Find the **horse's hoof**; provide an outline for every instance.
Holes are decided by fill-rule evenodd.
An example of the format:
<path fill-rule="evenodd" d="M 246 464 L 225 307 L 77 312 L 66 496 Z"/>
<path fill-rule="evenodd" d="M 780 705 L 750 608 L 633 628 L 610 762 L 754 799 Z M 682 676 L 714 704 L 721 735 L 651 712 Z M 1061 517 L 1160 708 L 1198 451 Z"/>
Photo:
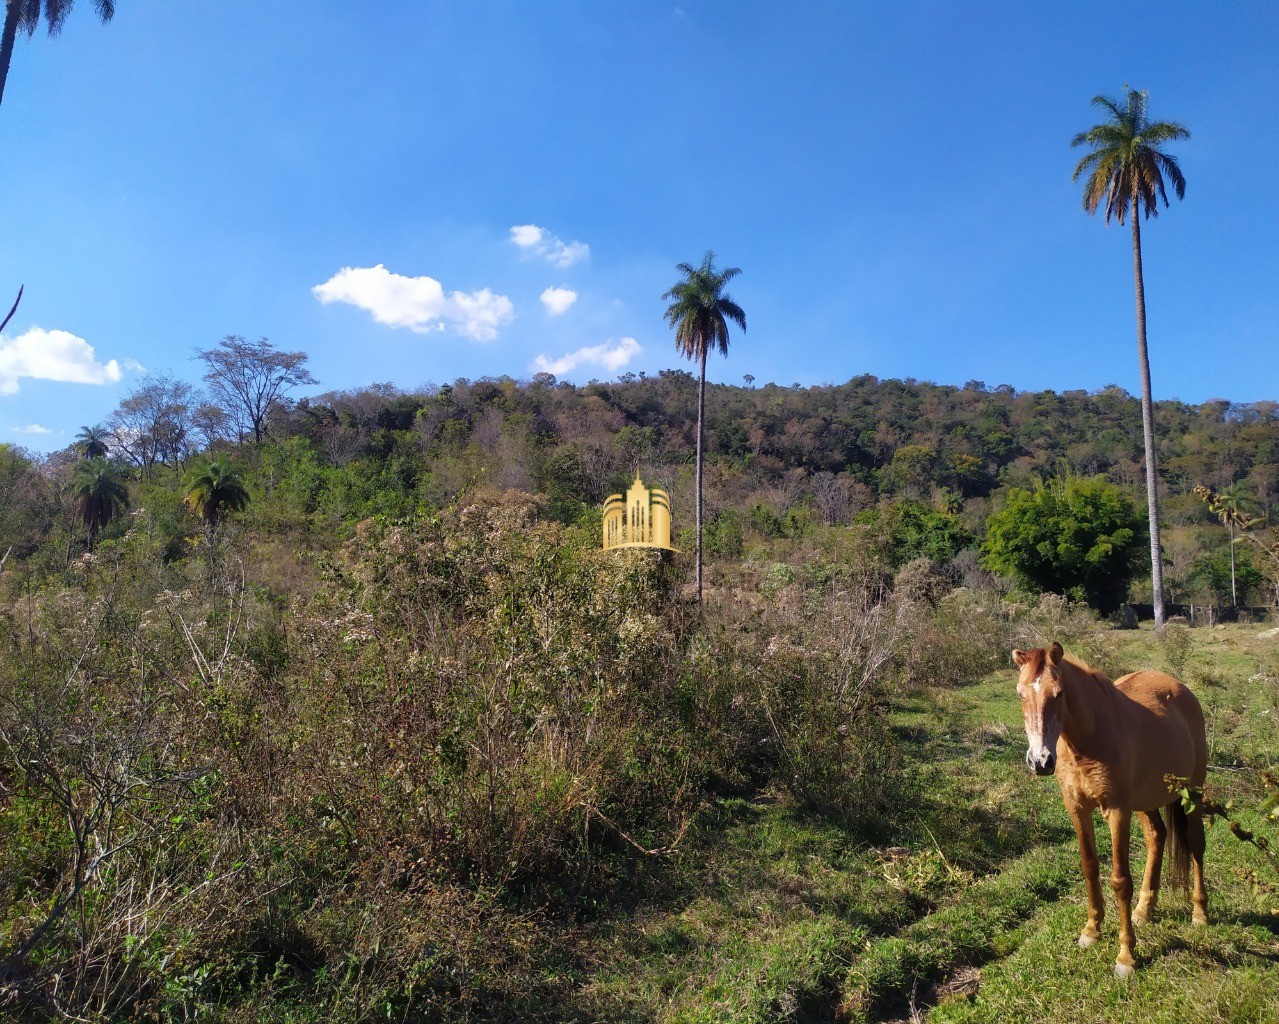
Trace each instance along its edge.
<path fill-rule="evenodd" d="M 1134 972 L 1134 965 L 1121 963 L 1117 962 L 1115 966 L 1115 974 L 1117 978 L 1124 979 L 1129 978 Z"/>
<path fill-rule="evenodd" d="M 1201 927 L 1208 925 L 1208 919 L 1206 915 L 1196 911 L 1192 916 L 1192 925 Z"/>
<path fill-rule="evenodd" d="M 1081 948 L 1087 948 L 1096 943 L 1098 937 L 1091 936 L 1086 933 L 1079 935 L 1078 942 L 1078 946 Z"/>
<path fill-rule="evenodd" d="M 1149 921 L 1149 915 L 1143 913 L 1133 912 L 1131 920 L 1134 925 L 1146 925 Z"/>

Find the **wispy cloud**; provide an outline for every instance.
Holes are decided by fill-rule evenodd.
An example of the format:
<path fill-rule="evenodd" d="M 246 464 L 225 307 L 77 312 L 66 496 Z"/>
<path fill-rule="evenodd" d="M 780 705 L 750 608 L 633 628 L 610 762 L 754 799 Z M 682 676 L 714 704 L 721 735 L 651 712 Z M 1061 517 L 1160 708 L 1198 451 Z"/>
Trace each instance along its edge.
<path fill-rule="evenodd" d="M 83 339 L 63 330 L 45 330 L 34 327 L 10 340 L 0 339 L 0 396 L 18 393 L 20 381 L 24 378 L 59 382 L 103 385 L 121 380 L 121 366 L 113 359 L 104 363 L 98 362 L 94 348 Z"/>
<path fill-rule="evenodd" d="M 590 248 L 586 243 L 579 241 L 565 242 L 542 227 L 531 224 L 513 226 L 510 230 L 511 241 L 518 247 L 540 256 L 556 267 L 565 268 L 590 257 Z"/>
<path fill-rule="evenodd" d="M 556 287 L 549 287 L 540 294 L 540 300 L 550 316 L 559 316 L 566 312 L 576 301 L 579 293 L 568 288 Z"/>
<path fill-rule="evenodd" d="M 12 432 L 20 434 L 41 435 L 51 434 L 52 430 L 39 424 L 32 423 L 24 427 L 14 427 Z"/>
<path fill-rule="evenodd" d="M 381 264 L 366 268 L 344 267 L 330 279 L 311 290 L 321 303 L 343 302 L 365 310 L 379 323 L 423 333 L 445 330 L 449 324 L 460 334 L 478 341 L 489 341 L 498 337 L 498 329 L 514 319 L 514 307 L 509 299 L 486 288 L 470 293 L 455 291 L 446 294 L 440 282 L 428 276 L 408 277 L 390 272 Z"/>
<path fill-rule="evenodd" d="M 582 366 L 597 365 L 614 372 L 620 369 L 643 349 L 633 337 L 624 337 L 615 342 L 611 340 L 600 345 L 584 347 L 553 360 L 540 353 L 529 367 L 535 371 L 561 375 L 569 373 Z"/>

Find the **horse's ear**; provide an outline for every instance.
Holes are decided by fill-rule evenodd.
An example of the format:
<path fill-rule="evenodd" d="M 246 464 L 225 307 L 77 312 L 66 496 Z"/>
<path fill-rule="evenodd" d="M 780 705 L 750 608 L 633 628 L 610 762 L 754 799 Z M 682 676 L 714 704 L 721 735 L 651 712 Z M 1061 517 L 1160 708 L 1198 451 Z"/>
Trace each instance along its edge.
<path fill-rule="evenodd" d="M 1021 666 L 1025 664 L 1028 659 L 1028 655 L 1024 651 L 1017 649 L 1012 649 L 1012 659 L 1016 665 Z"/>
<path fill-rule="evenodd" d="M 1054 642 L 1048 652 L 1049 661 L 1054 665 L 1060 664 L 1064 656 L 1064 650 L 1059 642 Z"/>

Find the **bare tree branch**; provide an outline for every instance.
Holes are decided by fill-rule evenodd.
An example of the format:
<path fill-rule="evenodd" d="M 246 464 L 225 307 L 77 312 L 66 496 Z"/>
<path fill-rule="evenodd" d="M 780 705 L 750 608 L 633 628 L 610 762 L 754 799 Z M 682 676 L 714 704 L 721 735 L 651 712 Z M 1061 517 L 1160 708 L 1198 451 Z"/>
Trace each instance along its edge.
<path fill-rule="evenodd" d="M 18 294 L 9 312 L 0 324 L 0 333 L 5 329 L 16 312 L 23 294 L 24 286 L 20 286 Z"/>

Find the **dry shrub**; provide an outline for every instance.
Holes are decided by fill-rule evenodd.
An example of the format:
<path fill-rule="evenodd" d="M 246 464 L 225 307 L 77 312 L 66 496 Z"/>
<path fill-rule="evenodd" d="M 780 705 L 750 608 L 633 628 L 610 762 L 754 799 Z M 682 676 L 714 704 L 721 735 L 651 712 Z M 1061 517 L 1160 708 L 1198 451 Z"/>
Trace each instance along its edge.
<path fill-rule="evenodd" d="M 1012 630 L 1003 615 L 997 598 L 993 593 L 960 589 L 949 592 L 931 608 L 908 602 L 898 610 L 911 637 L 903 656 L 903 684 L 913 687 L 951 687 L 975 682 L 1006 663 L 1012 644 Z"/>
<path fill-rule="evenodd" d="M 741 600 L 724 600 L 707 616 L 714 629 L 697 655 L 697 675 L 706 682 L 703 741 L 714 746 L 706 761 L 731 768 L 724 781 L 738 787 L 773 783 L 785 787 L 808 809 L 837 817 L 855 828 L 874 829 L 899 801 L 906 781 L 900 744 L 886 726 L 885 710 L 893 694 L 907 633 L 890 607 L 876 601 L 879 579 L 852 579 L 837 573 L 837 578 L 806 591 L 793 582 L 773 594 L 772 603 L 758 607 Z M 762 570 L 765 587 L 778 574 L 770 565 Z"/>

